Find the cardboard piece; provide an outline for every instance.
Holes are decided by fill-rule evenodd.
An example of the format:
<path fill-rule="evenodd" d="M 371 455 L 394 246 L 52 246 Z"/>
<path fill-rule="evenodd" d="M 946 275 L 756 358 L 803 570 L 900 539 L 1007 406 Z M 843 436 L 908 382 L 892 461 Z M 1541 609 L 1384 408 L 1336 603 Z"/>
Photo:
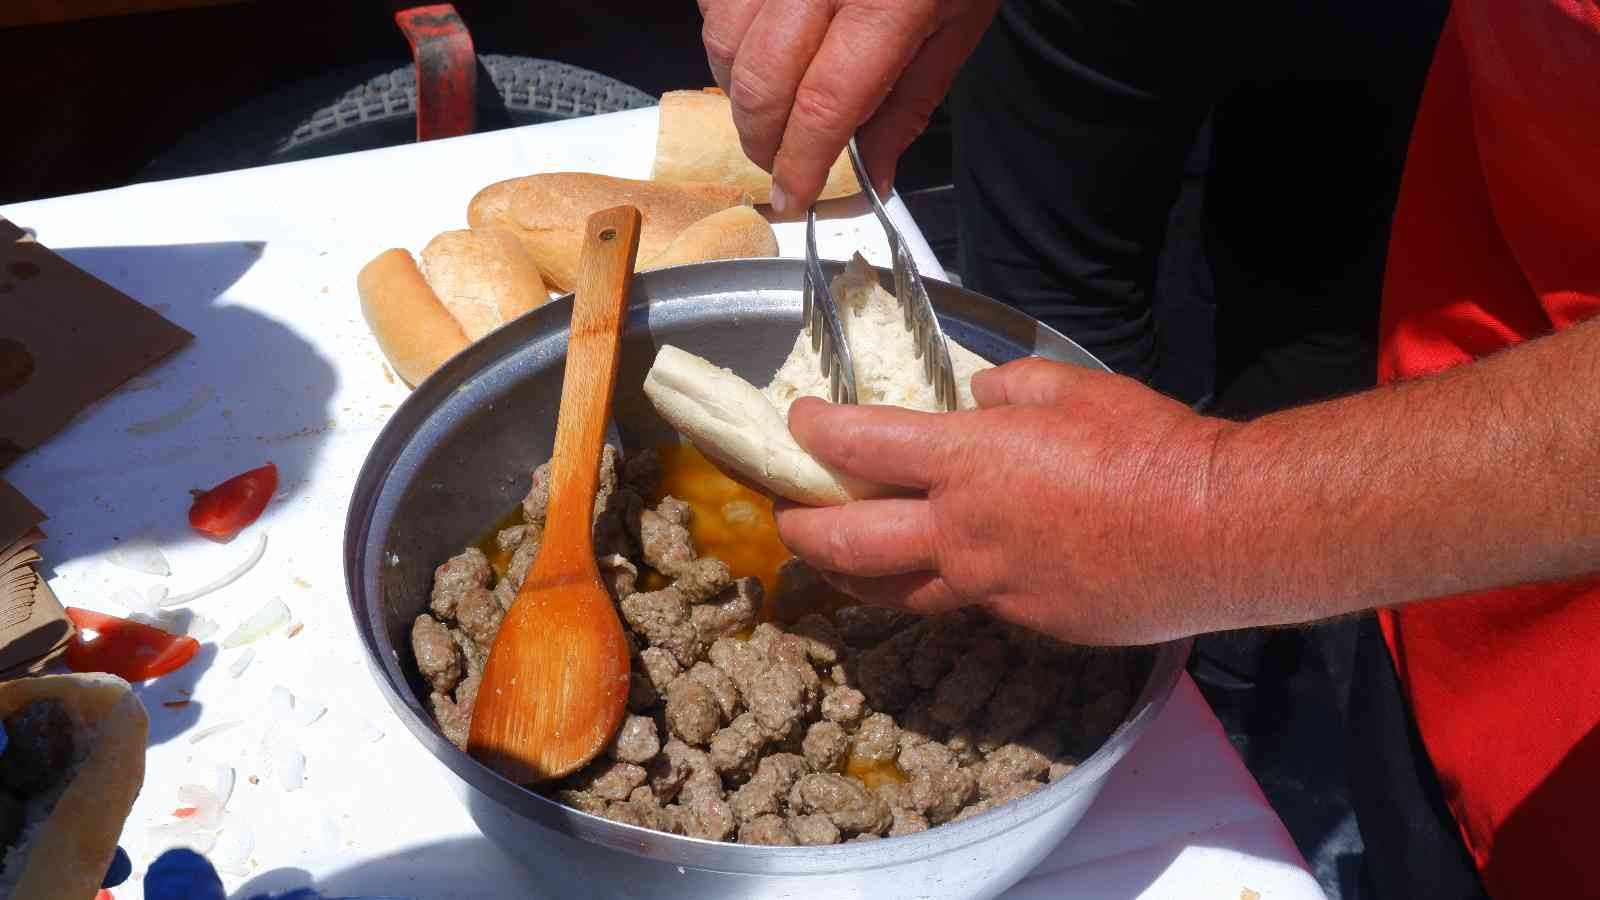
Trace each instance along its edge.
<path fill-rule="evenodd" d="M 78 413 L 191 340 L 193 336 L 130 297 L 76 267 L 26 235 L 20 228 L 0 217 L 0 469 L 60 430 Z"/>
<path fill-rule="evenodd" d="M 61 604 L 35 568 L 41 558 L 33 546 L 46 537 L 38 527 L 45 519 L 44 514 L 4 480 L 0 480 L 0 681 L 36 671 L 63 652 L 74 630 Z"/>

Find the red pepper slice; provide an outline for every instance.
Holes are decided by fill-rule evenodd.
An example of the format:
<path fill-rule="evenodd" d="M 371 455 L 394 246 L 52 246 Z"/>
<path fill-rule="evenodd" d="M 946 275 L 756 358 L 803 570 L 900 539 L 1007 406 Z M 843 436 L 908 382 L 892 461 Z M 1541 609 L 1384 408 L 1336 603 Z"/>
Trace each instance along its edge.
<path fill-rule="evenodd" d="M 114 896 L 109 889 L 100 889 L 96 895 L 95 900 L 115 900 Z"/>
<path fill-rule="evenodd" d="M 74 672 L 101 672 L 113 674 L 131 682 L 143 681 L 169 673 L 185 665 L 198 651 L 200 643 L 191 637 L 173 634 L 145 624 L 75 607 L 68 607 L 65 611 L 79 630 L 69 642 L 65 655 L 66 666 Z M 86 629 L 96 632 L 95 639 L 86 640 L 82 632 Z"/>
<path fill-rule="evenodd" d="M 196 497 L 189 513 L 189 522 L 196 531 L 213 538 L 224 539 L 232 537 L 259 517 L 276 490 L 278 482 L 278 474 L 275 464 L 269 462 L 264 466 L 248 471 L 229 479 Z"/>

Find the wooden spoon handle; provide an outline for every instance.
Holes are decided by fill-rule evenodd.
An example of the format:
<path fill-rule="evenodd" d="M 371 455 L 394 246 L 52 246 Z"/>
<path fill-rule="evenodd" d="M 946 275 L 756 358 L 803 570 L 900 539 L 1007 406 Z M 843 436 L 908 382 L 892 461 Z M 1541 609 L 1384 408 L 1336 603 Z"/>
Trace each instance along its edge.
<path fill-rule="evenodd" d="M 620 206 L 595 213 L 588 218 L 575 291 L 563 386 L 550 473 L 551 492 L 547 522 L 556 529 L 589 528 L 599 479 L 599 463 L 620 357 L 620 339 L 638 246 L 641 217 L 636 207 Z M 541 573 L 584 572 L 594 569 L 592 554 L 540 553 L 535 566 Z M 543 542 L 546 547 L 591 547 L 591 536 L 546 533 Z M 583 509 L 581 516 L 564 514 L 573 507 Z"/>

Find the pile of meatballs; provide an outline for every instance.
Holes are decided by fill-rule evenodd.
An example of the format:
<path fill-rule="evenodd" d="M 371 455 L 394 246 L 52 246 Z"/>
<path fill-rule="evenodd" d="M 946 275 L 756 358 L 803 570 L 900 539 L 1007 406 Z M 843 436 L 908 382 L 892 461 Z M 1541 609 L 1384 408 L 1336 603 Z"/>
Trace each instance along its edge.
<path fill-rule="evenodd" d="M 1078 648 L 990 618 L 975 607 L 925 619 L 885 608 L 852 606 L 782 624 L 762 620 L 763 590 L 758 578 L 734 578 L 722 560 L 697 555 L 689 530 L 690 507 L 669 496 L 657 499 L 662 471 L 655 451 L 635 453 L 624 462 L 607 446 L 595 506 L 594 533 L 598 564 L 618 606 L 633 656 L 628 716 L 602 758 L 545 791 L 565 805 L 619 822 L 702 839 L 768 845 L 821 845 L 909 834 L 982 813 L 1065 776 L 1122 722 L 1148 671 L 1147 653 Z M 437 567 L 428 609 L 413 621 L 412 646 L 436 723 L 447 738 L 463 749 L 484 662 L 502 620 L 539 549 L 549 495 L 548 464 L 535 469 L 520 523 L 499 531 L 494 540 L 511 561 L 498 576 L 482 549 L 471 547 Z M 814 572 L 791 560 L 778 576 L 785 609 L 826 590 Z"/>

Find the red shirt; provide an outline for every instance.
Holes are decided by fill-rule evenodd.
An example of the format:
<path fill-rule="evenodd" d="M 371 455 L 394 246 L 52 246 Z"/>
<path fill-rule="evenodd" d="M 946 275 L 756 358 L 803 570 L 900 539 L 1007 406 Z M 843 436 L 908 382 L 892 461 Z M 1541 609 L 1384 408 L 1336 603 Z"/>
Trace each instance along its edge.
<path fill-rule="evenodd" d="M 1389 250 L 1381 325 L 1380 376 L 1389 381 L 1437 371 L 1570 325 L 1600 311 L 1600 8 L 1591 0 L 1456 0 L 1440 40 L 1413 133 Z M 1489 891 L 1498 900 L 1600 897 L 1600 613 L 1600 581 L 1533 586 L 1418 604 L 1379 614 L 1402 683 L 1452 811 Z"/>

